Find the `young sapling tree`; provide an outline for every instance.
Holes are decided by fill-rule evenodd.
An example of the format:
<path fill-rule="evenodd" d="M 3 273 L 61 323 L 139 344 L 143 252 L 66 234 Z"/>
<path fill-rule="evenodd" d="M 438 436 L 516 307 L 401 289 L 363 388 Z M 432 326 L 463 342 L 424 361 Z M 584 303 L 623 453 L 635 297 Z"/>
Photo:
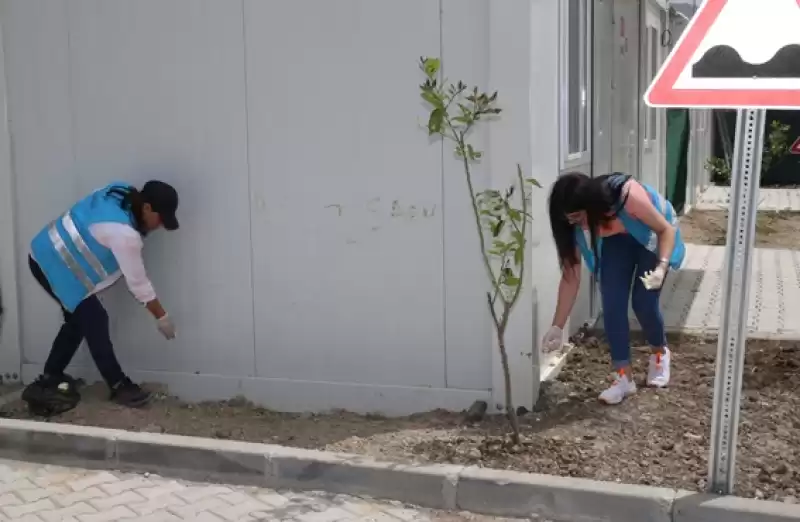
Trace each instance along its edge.
<path fill-rule="evenodd" d="M 505 383 L 505 408 L 512 430 L 513 444 L 520 444 L 520 430 L 512 395 L 511 378 L 506 346 L 506 333 L 512 311 L 520 296 L 524 283 L 528 224 L 531 219 L 530 208 L 532 187 L 541 187 L 535 179 L 524 177 L 521 166 L 517 164 L 516 181 L 504 190 L 490 189 L 476 191 L 472 167 L 484 154 L 471 143 L 471 132 L 477 124 L 497 117 L 502 112 L 497 103 L 498 93 L 484 93 L 477 87 L 468 88 L 462 81 L 450 85 L 446 79 L 440 78 L 441 62 L 438 58 L 423 57 L 420 61 L 420 68 L 426 78 L 420 86 L 421 97 L 431 107 L 426 128 L 430 136 L 438 135 L 454 144 L 455 154 L 462 162 L 472 207 L 482 261 L 489 281 L 487 296 L 487 303 L 492 320 L 500 354 Z"/>

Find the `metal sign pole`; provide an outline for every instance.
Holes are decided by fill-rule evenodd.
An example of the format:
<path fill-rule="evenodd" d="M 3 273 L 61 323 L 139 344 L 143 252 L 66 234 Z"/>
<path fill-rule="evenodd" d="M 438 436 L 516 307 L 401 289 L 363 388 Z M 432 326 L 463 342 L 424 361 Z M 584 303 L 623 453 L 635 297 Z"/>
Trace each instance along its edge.
<path fill-rule="evenodd" d="M 709 477 L 709 488 L 714 494 L 732 494 L 733 488 L 744 358 L 747 335 L 747 321 L 749 298 L 749 285 L 755 236 L 766 110 L 743 110 L 738 110 L 731 180 L 732 197 L 729 212 L 721 321 L 716 366 Z"/>

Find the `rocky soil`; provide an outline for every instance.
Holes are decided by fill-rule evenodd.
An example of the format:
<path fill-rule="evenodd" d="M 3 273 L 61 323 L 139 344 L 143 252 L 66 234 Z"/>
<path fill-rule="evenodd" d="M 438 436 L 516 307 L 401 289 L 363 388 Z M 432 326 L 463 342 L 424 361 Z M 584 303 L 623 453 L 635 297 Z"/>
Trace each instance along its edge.
<path fill-rule="evenodd" d="M 664 390 L 642 389 L 617 408 L 599 404 L 597 395 L 609 381 L 607 348 L 601 340 L 589 337 L 576 346 L 558 380 L 544 385 L 542 396 L 534 411 L 522 416 L 523 442 L 518 446 L 506 442 L 507 424 L 502 416 L 489 416 L 477 421 L 468 421 L 465 414 L 434 412 L 396 419 L 337 412 L 321 415 L 279 413 L 260 408 L 240 398 L 218 403 L 188 404 L 159 391 L 153 404 L 143 410 L 130 410 L 108 403 L 106 390 L 97 385 L 84 389 L 79 407 L 50 421 L 132 430 L 253 441 L 358 453 L 395 461 L 444 462 L 698 490 L 705 488 L 716 352 L 716 341 L 685 337 L 670 339 L 674 355 L 672 385 Z M 737 494 L 796 503 L 800 498 L 800 342 L 753 341 L 748 342 L 738 457 Z M 23 403 L 13 402 L 0 407 L 0 416 L 30 418 Z M 637 350 L 635 367 L 638 380 L 645 378 L 647 350 Z"/>

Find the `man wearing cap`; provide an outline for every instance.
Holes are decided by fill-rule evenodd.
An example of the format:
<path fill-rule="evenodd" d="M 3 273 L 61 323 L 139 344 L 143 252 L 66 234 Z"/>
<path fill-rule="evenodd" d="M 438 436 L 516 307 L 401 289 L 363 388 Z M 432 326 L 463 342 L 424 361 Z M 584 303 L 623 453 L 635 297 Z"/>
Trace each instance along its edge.
<path fill-rule="evenodd" d="M 124 374 L 115 355 L 110 337 L 109 318 L 96 294 L 116 283 L 123 275 L 131 293 L 154 317 L 158 329 L 167 340 L 176 337 L 174 324 L 162 306 L 146 273 L 142 257 L 143 239 L 147 234 L 162 227 L 168 230 L 177 230 L 178 222 L 175 215 L 178 205 L 178 195 L 173 187 L 161 181 L 149 181 L 140 190 L 126 183 L 116 182 L 93 192 L 45 227 L 33 238 L 29 260 L 30 270 L 43 289 L 61 305 L 64 321 L 54 341 L 42 375 L 25 389 L 22 396 L 32 412 L 45 415 L 61 413 L 76 406 L 80 398 L 73 379 L 64 373 L 84 338 L 94 362 L 111 391 L 111 400 L 130 407 L 144 406 L 151 396 Z"/>

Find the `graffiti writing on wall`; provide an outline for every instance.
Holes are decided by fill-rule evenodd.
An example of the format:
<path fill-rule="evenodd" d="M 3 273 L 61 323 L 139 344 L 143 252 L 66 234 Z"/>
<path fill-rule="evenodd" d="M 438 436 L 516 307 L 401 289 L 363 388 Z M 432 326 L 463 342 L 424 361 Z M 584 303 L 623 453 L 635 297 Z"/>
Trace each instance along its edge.
<path fill-rule="evenodd" d="M 351 204 L 331 203 L 324 207 L 331 215 L 344 221 L 342 230 L 347 230 L 345 244 L 357 244 L 365 238 L 363 233 L 357 231 L 363 231 L 368 234 L 378 232 L 396 222 L 421 222 L 435 217 L 437 212 L 437 204 L 427 205 L 405 202 L 398 199 L 387 200 L 376 196 L 360 204 Z"/>
<path fill-rule="evenodd" d="M 387 202 L 383 201 L 378 197 L 366 201 L 364 205 L 354 205 L 348 206 L 340 204 L 329 204 L 324 208 L 334 210 L 338 217 L 342 217 L 346 214 L 361 214 L 365 212 L 374 215 L 382 215 L 394 218 L 400 218 L 412 220 L 418 218 L 431 218 L 435 216 L 437 208 L 436 205 L 425 206 L 417 204 L 410 204 L 404 203 L 397 199 Z"/>

